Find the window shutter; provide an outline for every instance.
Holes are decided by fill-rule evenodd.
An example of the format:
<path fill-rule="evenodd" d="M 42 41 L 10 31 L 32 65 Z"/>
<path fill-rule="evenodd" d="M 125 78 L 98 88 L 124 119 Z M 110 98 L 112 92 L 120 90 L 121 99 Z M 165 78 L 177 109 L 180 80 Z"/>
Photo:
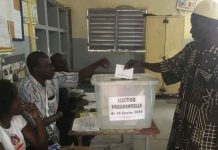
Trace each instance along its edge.
<path fill-rule="evenodd" d="M 88 49 L 92 51 L 93 50 L 104 50 L 102 51 L 109 50 L 116 50 L 123 51 L 121 50 L 136 51 L 144 51 L 145 47 L 144 25 L 144 21 L 143 12 L 139 10 L 131 8 L 120 8 L 122 7 L 115 9 L 110 8 L 104 9 L 88 9 L 87 13 L 88 23 Z"/>
<path fill-rule="evenodd" d="M 90 50 L 114 50 L 115 46 L 114 47 L 115 37 L 115 25 L 116 21 L 115 10 L 113 9 L 89 9 L 88 12 L 88 27 L 89 25 L 88 32 L 89 36 L 88 43 L 89 41 L 88 45 Z"/>
<path fill-rule="evenodd" d="M 116 11 L 117 13 L 117 49 L 124 50 L 144 50 L 145 48 L 144 29 L 144 21 L 143 12 L 139 11 L 140 10 L 128 9 L 120 9 Z"/>

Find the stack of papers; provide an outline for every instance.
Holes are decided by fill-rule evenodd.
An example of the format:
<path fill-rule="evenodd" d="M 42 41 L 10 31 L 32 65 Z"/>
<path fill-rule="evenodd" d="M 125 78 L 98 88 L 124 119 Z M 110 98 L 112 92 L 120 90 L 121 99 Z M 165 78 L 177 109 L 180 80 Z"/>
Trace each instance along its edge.
<path fill-rule="evenodd" d="M 94 116 L 87 116 L 89 117 L 76 118 L 74 121 L 72 129 L 74 131 L 98 131 L 99 129 L 97 121 L 97 118 Z"/>
<path fill-rule="evenodd" d="M 82 97 L 90 102 L 96 101 L 95 97 L 95 93 L 91 93 L 87 92 L 83 94 L 86 96 Z"/>

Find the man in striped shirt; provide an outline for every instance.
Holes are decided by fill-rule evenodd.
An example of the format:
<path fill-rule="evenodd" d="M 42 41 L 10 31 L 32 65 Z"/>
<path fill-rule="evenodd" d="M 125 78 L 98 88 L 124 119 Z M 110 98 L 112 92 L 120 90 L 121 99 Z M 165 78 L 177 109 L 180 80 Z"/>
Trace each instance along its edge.
<path fill-rule="evenodd" d="M 50 142 L 55 143 L 59 142 L 59 133 L 57 128 L 55 124 L 56 120 L 62 117 L 63 113 L 61 112 L 57 112 L 59 97 L 59 88 L 65 85 L 71 86 L 72 88 L 76 88 L 79 78 L 77 72 L 54 72 L 54 68 L 50 63 L 49 57 L 45 53 L 41 52 L 32 52 L 27 58 L 26 62 L 29 70 L 29 75 L 20 81 L 17 86 L 19 94 L 25 104 L 25 102 L 30 102 L 35 104 L 44 119 L 44 123 L 46 127 Z"/>

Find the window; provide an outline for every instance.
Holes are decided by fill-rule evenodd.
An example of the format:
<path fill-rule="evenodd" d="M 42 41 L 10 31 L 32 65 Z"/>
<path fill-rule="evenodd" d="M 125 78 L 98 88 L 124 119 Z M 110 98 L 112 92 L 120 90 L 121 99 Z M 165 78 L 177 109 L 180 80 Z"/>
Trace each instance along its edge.
<path fill-rule="evenodd" d="M 139 10 L 127 8 L 121 8 L 113 9 L 109 8 L 107 9 L 90 9 L 87 11 L 88 29 L 88 50 L 91 51 L 126 51 L 131 52 L 129 51 L 137 52 L 139 51 L 144 52 L 145 48 L 144 27 L 144 18 L 143 16 L 144 12 Z"/>

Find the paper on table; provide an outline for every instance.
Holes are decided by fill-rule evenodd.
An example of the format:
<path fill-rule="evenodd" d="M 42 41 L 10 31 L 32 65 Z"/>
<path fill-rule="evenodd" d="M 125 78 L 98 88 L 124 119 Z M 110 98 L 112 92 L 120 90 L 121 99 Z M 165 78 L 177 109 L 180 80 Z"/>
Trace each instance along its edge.
<path fill-rule="evenodd" d="M 95 131 L 99 130 L 99 128 L 97 122 L 97 118 L 93 116 L 89 116 L 89 117 L 76 118 L 73 123 L 73 125 L 72 130 L 75 131 Z"/>
<path fill-rule="evenodd" d="M 133 73 L 134 69 L 132 68 L 128 69 L 124 69 L 124 65 L 116 64 L 115 77 L 119 78 L 132 79 L 133 75 Z"/>
<path fill-rule="evenodd" d="M 95 93 L 87 92 L 83 94 L 86 94 L 84 95 L 86 96 L 82 97 L 90 102 L 96 101 L 95 97 Z"/>
<path fill-rule="evenodd" d="M 97 107 L 97 106 L 96 102 L 89 102 L 89 104 L 83 107 L 86 109 L 96 109 Z"/>

